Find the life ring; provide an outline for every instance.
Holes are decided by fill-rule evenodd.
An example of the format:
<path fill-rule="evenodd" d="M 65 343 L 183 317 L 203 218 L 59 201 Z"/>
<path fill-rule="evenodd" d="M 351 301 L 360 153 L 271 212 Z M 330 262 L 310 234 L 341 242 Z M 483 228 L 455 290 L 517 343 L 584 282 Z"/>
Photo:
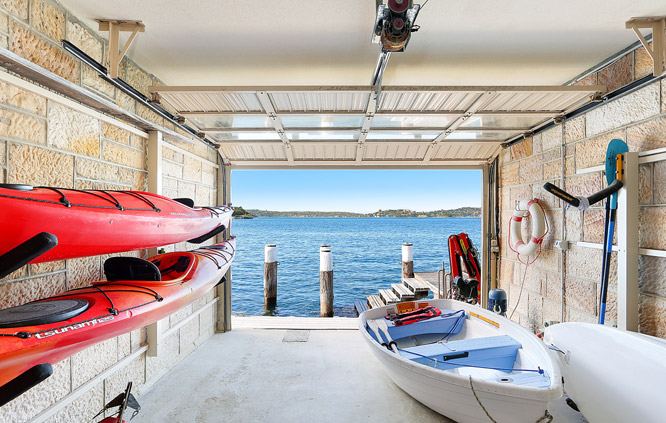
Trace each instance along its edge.
<path fill-rule="evenodd" d="M 510 222 L 510 232 L 509 245 L 513 251 L 517 252 L 519 255 L 528 256 L 535 254 L 540 249 L 543 239 L 547 233 L 545 215 L 543 210 L 537 198 L 530 200 L 523 200 L 518 203 Z M 521 222 L 524 218 L 531 217 L 532 232 L 529 242 L 525 243 L 522 238 Z"/>

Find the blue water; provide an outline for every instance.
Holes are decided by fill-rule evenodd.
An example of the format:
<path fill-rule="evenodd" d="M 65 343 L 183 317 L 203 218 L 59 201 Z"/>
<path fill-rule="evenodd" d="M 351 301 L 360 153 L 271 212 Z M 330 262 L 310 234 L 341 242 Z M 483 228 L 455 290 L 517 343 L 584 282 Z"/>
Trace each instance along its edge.
<path fill-rule="evenodd" d="M 233 265 L 232 310 L 246 315 L 319 316 L 319 248 L 321 244 L 330 244 L 332 251 L 334 268 L 334 314 L 339 315 L 352 315 L 353 302 L 378 293 L 379 288 L 390 288 L 391 283 L 399 283 L 401 276 L 401 245 L 405 242 L 414 243 L 414 268 L 416 272 L 437 271 L 445 261 L 448 271 L 448 235 L 467 232 L 474 244 L 479 247 L 481 235 L 481 218 L 299 218 L 279 217 L 234 220 L 232 230 L 237 239 L 237 251 Z M 264 310 L 263 286 L 264 248 L 266 244 L 276 244 L 278 257 L 278 290 L 277 307 L 272 311 Z"/>

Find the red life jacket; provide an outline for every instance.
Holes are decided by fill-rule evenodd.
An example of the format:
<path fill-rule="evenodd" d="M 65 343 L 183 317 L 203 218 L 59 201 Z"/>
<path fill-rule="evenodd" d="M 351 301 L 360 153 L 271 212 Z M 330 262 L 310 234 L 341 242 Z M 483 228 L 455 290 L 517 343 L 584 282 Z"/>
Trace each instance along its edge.
<path fill-rule="evenodd" d="M 402 313 L 398 314 L 394 314 L 386 315 L 385 319 L 393 321 L 395 326 L 400 326 L 417 322 L 421 320 L 425 320 L 441 315 L 441 311 L 436 307 L 428 306 L 409 312 Z"/>

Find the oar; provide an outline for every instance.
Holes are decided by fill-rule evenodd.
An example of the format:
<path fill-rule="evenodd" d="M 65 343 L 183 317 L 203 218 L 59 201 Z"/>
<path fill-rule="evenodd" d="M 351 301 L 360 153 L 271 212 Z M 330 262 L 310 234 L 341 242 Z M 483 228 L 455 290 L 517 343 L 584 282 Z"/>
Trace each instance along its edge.
<path fill-rule="evenodd" d="M 391 350 L 397 354 L 399 354 L 398 350 L 397 345 L 393 340 L 389 333 L 388 327 L 385 320 L 383 319 L 378 319 L 376 322 L 379 329 L 384 335 L 386 339 Z"/>
<path fill-rule="evenodd" d="M 604 249 L 603 253 L 601 290 L 600 295 L 599 324 L 604 324 L 605 318 L 606 305 L 611 256 L 612 250 L 614 229 L 616 220 L 616 215 L 618 196 L 617 191 L 607 199 L 606 206 L 606 223 L 604 237 Z M 614 138 L 609 144 L 607 151 L 606 162 L 606 175 L 607 183 L 610 185 L 619 181 L 622 185 L 623 173 L 623 154 L 628 151 L 627 145 L 622 141 Z"/>
<path fill-rule="evenodd" d="M 606 199 L 605 212 L 604 235 L 603 241 L 602 264 L 601 286 L 599 304 L 599 316 L 598 320 L 599 324 L 604 324 L 605 311 L 606 305 L 606 293 L 609 275 L 608 275 L 610 259 L 610 254 L 612 250 L 612 243 L 614 224 L 615 209 L 611 210 L 611 197 Z M 613 221 L 611 225 L 611 216 L 613 216 Z M 608 242 L 610 237 L 610 243 Z"/>
<path fill-rule="evenodd" d="M 381 345 L 386 346 L 387 346 L 386 342 L 382 342 L 384 341 L 379 332 L 379 329 L 377 323 L 373 320 L 367 320 L 367 324 L 369 329 L 374 333 L 376 339 Z"/>
<path fill-rule="evenodd" d="M 606 299 L 608 295 L 608 278 L 610 275 L 610 267 L 611 253 L 613 250 L 613 233 L 615 230 L 615 221 L 617 213 L 617 191 L 606 200 L 606 227 L 604 231 L 604 258 L 603 267 L 601 275 L 601 293 L 599 297 L 599 324 L 603 325 L 606 318 Z M 622 165 L 623 153 L 627 152 L 627 145 L 623 142 L 619 140 L 612 140 L 608 147 L 608 151 L 606 154 L 606 179 L 609 183 L 622 182 L 623 172 Z M 610 171 L 614 172 L 609 175 Z"/>

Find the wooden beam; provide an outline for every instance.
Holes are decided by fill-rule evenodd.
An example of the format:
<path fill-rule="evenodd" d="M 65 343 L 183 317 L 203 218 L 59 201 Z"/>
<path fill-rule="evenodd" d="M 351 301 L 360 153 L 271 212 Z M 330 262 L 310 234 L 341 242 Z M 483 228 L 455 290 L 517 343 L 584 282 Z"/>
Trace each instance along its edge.
<path fill-rule="evenodd" d="M 118 78 L 118 73 L 119 65 L 135 38 L 138 32 L 145 32 L 145 25 L 139 21 L 105 20 L 96 20 L 99 24 L 99 31 L 109 31 L 109 77 L 113 79 Z M 120 32 L 131 32 L 129 38 L 123 47 L 119 52 L 120 46 Z"/>
<path fill-rule="evenodd" d="M 162 133 L 158 131 L 150 131 L 147 146 L 148 184 L 148 192 L 156 194 L 162 195 L 162 150 L 164 142 L 163 141 Z"/>
<path fill-rule="evenodd" d="M 626 29 L 632 29 L 645 49 L 653 61 L 653 76 L 658 77 L 666 74 L 666 16 L 650 17 L 632 18 L 626 22 Z M 652 29 L 652 45 L 651 47 L 640 31 L 641 28 Z"/>
<path fill-rule="evenodd" d="M 132 31 L 136 30 L 139 32 L 145 32 L 145 25 L 141 21 L 123 20 L 104 20 L 100 19 L 95 21 L 97 21 L 99 25 L 98 29 L 101 31 L 109 31 L 111 23 L 115 26 L 121 31 Z"/>

